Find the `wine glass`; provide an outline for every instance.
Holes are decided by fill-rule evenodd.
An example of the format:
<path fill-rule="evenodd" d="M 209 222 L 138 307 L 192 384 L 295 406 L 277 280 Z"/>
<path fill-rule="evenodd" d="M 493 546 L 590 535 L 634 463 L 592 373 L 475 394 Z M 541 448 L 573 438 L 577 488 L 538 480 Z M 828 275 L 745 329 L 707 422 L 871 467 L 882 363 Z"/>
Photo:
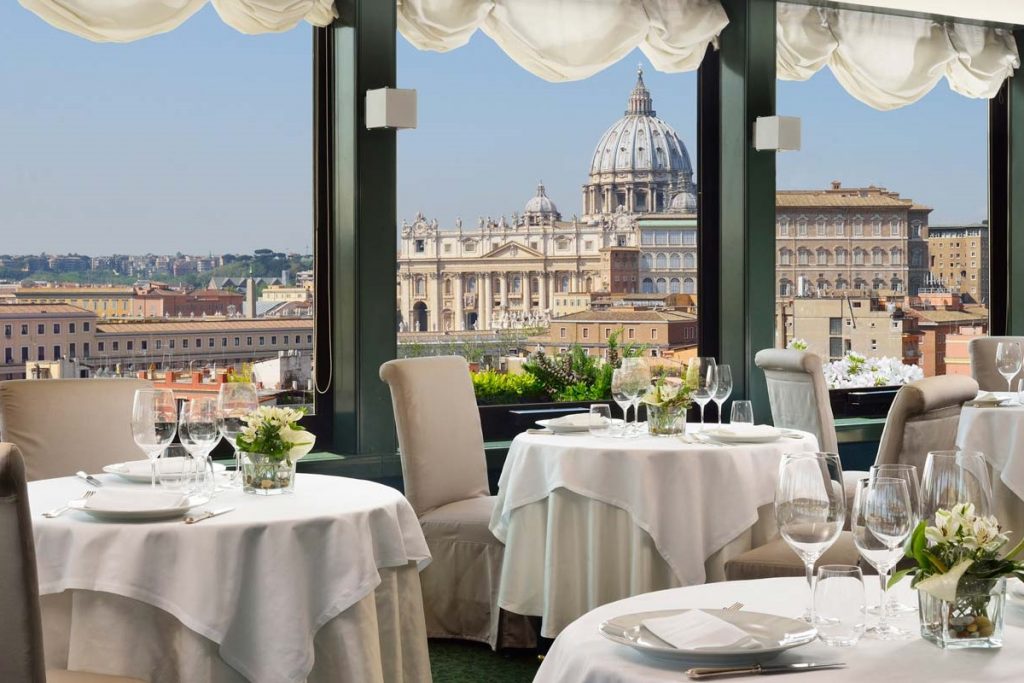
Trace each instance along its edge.
<path fill-rule="evenodd" d="M 627 431 L 629 422 L 628 418 L 629 414 L 628 412 L 632 402 L 631 398 L 627 391 L 629 383 L 628 370 L 620 368 L 613 370 L 612 376 L 611 389 L 613 399 L 623 412 L 623 423 L 620 433 L 624 435 Z"/>
<path fill-rule="evenodd" d="M 775 496 L 775 508 L 776 520 L 782 537 L 804 563 L 807 582 L 813 596 L 814 563 L 838 538 L 845 520 L 845 497 L 841 464 L 837 453 L 797 453 L 784 455 L 780 467 L 779 480 Z M 813 622 L 810 605 L 804 616 L 805 621 Z"/>
<path fill-rule="evenodd" d="M 710 402 L 717 391 L 718 377 L 716 361 L 713 357 L 696 357 L 690 363 L 687 370 L 687 381 L 695 388 L 692 394 L 693 400 L 699 405 L 700 419 L 700 431 L 704 431 L 704 407 Z"/>
<path fill-rule="evenodd" d="M 173 392 L 168 389 L 139 389 L 134 393 L 132 416 L 132 433 L 136 445 L 145 452 L 151 463 L 151 487 L 156 488 L 156 460 L 175 436 L 177 425 L 177 413 Z"/>
<path fill-rule="evenodd" d="M 183 402 L 179 423 L 179 438 L 182 444 L 210 479 L 212 486 L 207 486 L 207 490 L 216 491 L 215 474 L 209 455 L 221 438 L 218 425 L 218 415 L 217 400 L 212 397 L 199 397 Z"/>
<path fill-rule="evenodd" d="M 872 477 L 857 479 L 850 519 L 850 528 L 854 543 L 861 556 L 876 569 L 881 582 L 882 596 L 878 607 L 871 612 L 882 615 L 879 628 L 883 628 L 886 619 L 895 615 L 889 608 L 885 598 L 889 574 L 903 556 L 902 549 L 891 550 L 869 530 L 867 516 L 867 503 Z"/>
<path fill-rule="evenodd" d="M 634 411 L 634 432 L 639 433 L 640 428 L 638 411 L 640 403 L 644 395 L 650 387 L 652 379 L 650 369 L 646 362 L 640 358 L 632 358 L 624 360 L 632 361 L 627 366 L 630 378 L 629 383 L 629 394 Z"/>
<path fill-rule="evenodd" d="M 982 453 L 973 451 L 954 450 L 950 451 L 933 451 L 928 453 L 922 474 L 921 487 L 921 518 L 927 520 L 930 524 L 934 523 L 935 512 L 940 509 L 951 509 L 956 505 L 962 503 L 970 503 L 974 505 L 976 514 L 986 516 L 992 514 L 992 489 L 989 476 L 988 466 Z"/>
<path fill-rule="evenodd" d="M 902 545 L 912 531 L 915 519 L 906 481 L 894 478 L 876 477 L 867 479 L 866 487 L 858 487 L 857 493 L 862 497 L 860 512 L 867 532 L 882 544 L 884 551 L 865 540 L 865 544 L 871 546 L 870 557 L 862 549 L 861 554 L 877 567 L 881 583 L 881 593 L 878 625 L 867 630 L 874 637 L 883 640 L 900 639 L 909 636 L 909 632 L 888 623 L 888 610 L 884 608 L 887 602 L 889 574 L 898 562 L 902 553 Z"/>
<path fill-rule="evenodd" d="M 908 464 L 881 464 L 871 466 L 869 472 L 871 478 L 880 477 L 901 479 L 906 482 L 911 506 L 914 516 L 913 528 L 922 519 L 921 512 L 921 496 L 917 466 Z M 917 607 L 903 603 L 890 596 L 885 608 L 889 617 L 896 617 L 902 612 L 917 612 Z M 873 607 L 869 610 L 873 615 L 881 608 L 880 604 L 878 607 Z"/>
<path fill-rule="evenodd" d="M 727 364 L 717 365 L 718 379 L 716 390 L 712 398 L 716 405 L 718 410 L 718 426 L 722 427 L 722 406 L 732 393 L 733 385 L 733 379 L 731 373 L 731 367 Z"/>
<path fill-rule="evenodd" d="M 235 484 L 241 482 L 241 463 L 237 443 L 237 439 L 244 427 L 243 418 L 256 411 L 260 405 L 255 385 L 251 383 L 233 382 L 227 382 L 220 385 L 217 403 L 217 414 L 219 431 L 234 449 L 236 466 L 234 477 Z"/>
<path fill-rule="evenodd" d="M 1012 392 L 1012 379 L 1020 372 L 1022 364 L 1022 351 L 1019 342 L 999 342 L 997 346 L 996 355 L 996 364 L 998 372 L 1002 375 L 1007 382 L 1007 391 Z"/>

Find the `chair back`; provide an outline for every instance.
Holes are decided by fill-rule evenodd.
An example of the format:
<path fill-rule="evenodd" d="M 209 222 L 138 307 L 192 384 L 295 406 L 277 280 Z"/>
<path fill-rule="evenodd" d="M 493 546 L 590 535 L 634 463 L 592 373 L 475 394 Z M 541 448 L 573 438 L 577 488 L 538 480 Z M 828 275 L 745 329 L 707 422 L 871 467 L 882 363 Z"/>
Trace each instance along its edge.
<path fill-rule="evenodd" d="M 92 473 L 113 462 L 145 458 L 135 444 L 131 429 L 133 398 L 136 390 L 153 386 L 148 381 L 136 379 L 51 379 L 47 380 L 11 380 L 0 383 L 0 440 L 16 444 L 24 456 L 28 481 L 72 475 L 80 469 Z"/>
<path fill-rule="evenodd" d="M 755 364 L 765 373 L 773 421 L 774 425 L 781 428 L 796 429 L 812 433 L 817 439 L 820 451 L 838 453 L 838 446 L 830 399 L 823 372 L 821 359 L 813 353 L 787 349 L 763 349 L 755 355 Z"/>
<path fill-rule="evenodd" d="M 419 516 L 445 504 L 489 494 L 482 429 L 467 361 L 458 355 L 391 360 L 380 367 L 380 378 L 390 386 L 401 459 L 406 496 Z"/>
<path fill-rule="evenodd" d="M 1016 336 L 993 336 L 983 337 L 979 336 L 971 339 L 968 343 L 968 351 L 971 368 L 971 375 L 977 382 L 981 391 L 1007 391 L 1007 381 L 998 371 L 996 367 L 996 355 L 998 344 L 1002 342 L 1018 342 L 1024 350 L 1024 337 Z M 1012 390 L 1017 390 L 1015 385 Z"/>
<path fill-rule="evenodd" d="M 955 449 L 958 427 L 963 404 L 976 396 L 978 392 L 978 383 L 970 377 L 955 375 L 925 377 L 900 388 L 887 416 L 876 459 L 876 464 L 904 464 L 916 466 L 921 474 L 929 451 Z"/>
<path fill-rule="evenodd" d="M 0 681 L 18 681 L 28 683 L 45 683 L 46 678 L 44 661 L 37 572 L 30 512 L 27 494 L 24 462 L 16 446 L 8 443 L 0 443 L 0 587 L 0 614 L 4 615 L 0 623 Z"/>

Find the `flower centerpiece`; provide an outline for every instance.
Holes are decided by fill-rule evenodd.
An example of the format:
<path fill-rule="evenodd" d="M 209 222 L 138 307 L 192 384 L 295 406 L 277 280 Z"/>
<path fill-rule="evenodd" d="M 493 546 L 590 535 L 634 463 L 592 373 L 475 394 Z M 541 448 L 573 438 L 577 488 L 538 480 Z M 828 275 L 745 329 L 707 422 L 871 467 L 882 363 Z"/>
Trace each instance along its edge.
<path fill-rule="evenodd" d="M 1024 548 L 1024 539 L 1000 558 L 1000 550 L 1009 542 L 1006 533 L 1001 530 L 995 517 L 977 515 L 972 503 L 965 503 L 936 511 L 933 527 L 923 519 L 908 540 L 905 554 L 917 562 L 917 566 L 897 573 L 890 581 L 890 587 L 908 574 L 913 576 L 912 584 L 918 591 L 922 637 L 944 648 L 982 647 L 986 648 L 1001 647 L 1005 601 L 1006 577 L 1014 576 L 1024 579 L 1024 562 L 1014 559 Z"/>
<path fill-rule="evenodd" d="M 693 385 L 678 377 L 671 377 L 662 373 L 641 399 L 647 410 L 648 433 L 666 435 L 677 434 L 685 431 L 685 414 L 692 402 Z"/>
<path fill-rule="evenodd" d="M 868 357 L 849 350 L 842 359 L 827 364 L 822 368 L 828 389 L 861 388 L 902 385 L 924 378 L 923 370 L 920 366 L 904 364 L 899 358 L 885 357 Z"/>
<path fill-rule="evenodd" d="M 296 462 L 311 451 L 316 437 L 298 424 L 305 411 L 284 407 L 263 406 L 243 418 L 244 426 L 237 440 L 242 469 L 243 490 L 249 493 L 269 495 L 287 492 L 294 489 Z"/>

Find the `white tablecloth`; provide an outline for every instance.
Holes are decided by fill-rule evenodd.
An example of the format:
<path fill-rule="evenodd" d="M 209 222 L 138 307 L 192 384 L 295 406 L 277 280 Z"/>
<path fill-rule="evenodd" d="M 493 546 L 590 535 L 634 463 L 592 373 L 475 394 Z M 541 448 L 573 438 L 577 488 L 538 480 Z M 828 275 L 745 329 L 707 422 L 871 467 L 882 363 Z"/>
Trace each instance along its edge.
<path fill-rule="evenodd" d="M 598 631 L 598 625 L 606 619 L 641 611 L 678 608 L 720 608 L 738 601 L 744 602 L 745 610 L 795 617 L 800 615 L 809 600 L 808 586 L 803 578 L 790 577 L 752 581 L 715 583 L 669 590 L 638 596 L 600 607 L 587 614 L 566 628 L 556 640 L 541 667 L 533 683 L 650 683 L 658 681 L 684 682 L 684 664 L 665 664 L 605 639 Z M 771 680 L 777 683 L 819 681 L 833 683 L 875 681 L 889 683 L 920 683 L 926 681 L 984 681 L 988 683 L 1018 683 L 1024 679 L 1024 658 L 1020 655 L 1024 642 L 1024 607 L 1008 600 L 1004 646 L 1000 651 L 964 650 L 942 650 L 917 636 L 910 640 L 878 641 L 865 638 L 852 648 L 830 648 L 818 642 L 783 653 L 773 664 L 799 661 L 846 662 L 846 668 L 818 673 L 772 675 Z M 903 601 L 916 605 L 916 597 L 904 581 L 895 589 Z M 899 618 L 900 625 L 917 634 L 917 615 L 913 614 Z M 877 602 L 878 589 L 875 581 L 866 581 L 868 603 Z"/>
<path fill-rule="evenodd" d="M 508 611 L 543 616 L 542 633 L 552 637 L 566 624 L 598 604 L 637 593 L 679 585 L 700 584 L 707 579 L 704 561 L 759 523 L 759 509 L 772 503 L 782 453 L 817 450 L 816 440 L 809 433 L 801 439 L 784 438 L 772 443 L 723 447 L 685 443 L 674 436 L 619 439 L 582 434 L 566 435 L 523 433 L 513 441 L 499 482 L 499 491 L 490 529 L 506 546 L 498 604 Z"/>
<path fill-rule="evenodd" d="M 115 594 L 162 610 L 193 632 L 216 644 L 221 659 L 251 681 L 303 681 L 314 668 L 314 638 L 324 625 L 372 595 L 381 582 L 384 568 L 423 567 L 430 555 L 413 509 L 398 491 L 374 483 L 337 477 L 299 475 L 294 494 L 272 497 L 252 496 L 235 491 L 219 494 L 210 507 L 236 506 L 233 512 L 189 526 L 179 520 L 121 524 L 98 521 L 76 510 L 55 519 L 44 519 L 39 513 L 80 495 L 87 485 L 73 477 L 29 483 L 41 594 L 47 595 L 72 590 Z M 110 486 L 115 478 L 104 476 Z M 419 611 L 420 635 L 424 633 Z"/>

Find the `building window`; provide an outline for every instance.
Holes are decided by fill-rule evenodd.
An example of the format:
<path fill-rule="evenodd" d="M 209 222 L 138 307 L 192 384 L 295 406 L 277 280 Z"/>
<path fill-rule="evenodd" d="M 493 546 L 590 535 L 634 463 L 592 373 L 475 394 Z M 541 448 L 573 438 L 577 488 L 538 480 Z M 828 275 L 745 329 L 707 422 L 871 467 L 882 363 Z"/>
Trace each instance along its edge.
<path fill-rule="evenodd" d="M 7 323 L 4 327 L 4 336 L 7 338 L 11 338 L 13 335 L 13 325 Z"/>
<path fill-rule="evenodd" d="M 859 218 L 855 218 L 853 222 L 853 237 L 859 237 L 863 236 L 863 221 Z"/>
<path fill-rule="evenodd" d="M 24 335 L 28 335 L 29 333 L 29 328 L 28 324 L 22 324 L 21 327 L 21 334 Z"/>
<path fill-rule="evenodd" d="M 837 237 L 841 237 L 845 235 L 845 224 L 842 218 L 837 218 L 834 223 L 835 230 L 835 234 Z"/>
<path fill-rule="evenodd" d="M 422 239 L 415 239 L 415 253 L 425 253 L 425 241 Z"/>
<path fill-rule="evenodd" d="M 682 234 L 683 238 L 683 245 L 688 246 L 696 246 L 697 242 L 697 234 L 695 230 L 684 230 Z"/>
<path fill-rule="evenodd" d="M 246 340 L 246 345 L 250 347 L 253 345 L 253 337 L 247 335 Z"/>
<path fill-rule="evenodd" d="M 37 348 L 37 360 L 40 361 L 44 361 L 45 359 L 45 349 L 42 345 Z"/>
<path fill-rule="evenodd" d="M 113 341 L 112 344 L 112 350 L 115 351 L 119 351 L 119 341 Z"/>
<path fill-rule="evenodd" d="M 582 330 L 582 338 L 584 339 L 588 339 L 589 337 L 589 329 L 585 327 Z"/>
<path fill-rule="evenodd" d="M 184 349 L 189 348 L 189 341 L 186 337 L 181 340 L 181 347 Z"/>
<path fill-rule="evenodd" d="M 561 327 L 559 332 L 560 336 L 560 338 L 566 338 L 566 333 L 567 331 L 565 327 Z"/>
<path fill-rule="evenodd" d="M 105 348 L 105 344 L 103 341 L 99 341 L 101 342 L 98 342 L 98 348 L 99 352 L 104 352 Z"/>
<path fill-rule="evenodd" d="M 89 358 L 90 354 L 90 344 L 89 342 L 85 342 L 84 344 L 83 342 L 83 357 L 85 358 Z"/>
<path fill-rule="evenodd" d="M 83 331 L 85 332 L 89 332 L 90 330 L 90 323 L 88 322 L 83 322 Z"/>
<path fill-rule="evenodd" d="M 222 337 L 221 340 L 221 347 L 227 347 L 228 343 L 228 339 L 226 337 Z"/>
<path fill-rule="evenodd" d="M 126 350 L 129 351 L 133 351 L 134 347 L 134 343 L 133 340 L 127 340 L 126 343 Z"/>
<path fill-rule="evenodd" d="M 76 324 L 72 322 L 73 323 L 69 323 L 69 333 L 71 334 L 75 334 L 76 332 Z"/>
<path fill-rule="evenodd" d="M 683 285 L 682 292 L 687 294 L 691 294 L 696 293 L 696 289 L 695 280 L 690 277 L 686 277 L 683 281 Z"/>
<path fill-rule="evenodd" d="M 259 336 L 258 339 L 258 345 L 260 346 L 264 346 L 265 344 L 265 337 L 263 336 Z"/>
<path fill-rule="evenodd" d="M 789 237 L 790 233 L 789 221 L 787 219 L 779 220 L 779 233 L 781 237 Z"/>
<path fill-rule="evenodd" d="M 37 334 L 41 335 L 45 334 L 45 324 L 38 324 L 37 327 Z"/>
<path fill-rule="evenodd" d="M 240 346 L 240 337 L 234 337 L 233 340 L 233 344 L 236 348 Z"/>
<path fill-rule="evenodd" d="M 307 336 L 307 343 L 312 344 L 313 340 L 313 338 L 312 334 L 308 335 Z"/>
<path fill-rule="evenodd" d="M 657 328 L 652 328 L 651 331 L 651 340 L 657 340 L 658 338 L 658 332 Z"/>
<path fill-rule="evenodd" d="M 872 231 L 874 236 L 881 236 L 882 232 L 882 223 L 880 219 L 877 219 L 873 221 L 872 227 Z"/>
<path fill-rule="evenodd" d="M 819 218 L 816 225 L 817 237 L 825 237 L 827 233 L 826 222 L 824 218 Z"/>
<path fill-rule="evenodd" d="M 146 340 L 141 340 L 140 344 L 141 346 L 141 350 L 145 351 L 148 350 L 148 341 Z"/>
<path fill-rule="evenodd" d="M 802 237 L 807 235 L 807 221 L 803 219 L 800 219 L 797 224 L 797 235 Z"/>
<path fill-rule="evenodd" d="M 635 328 L 630 327 L 627 331 L 627 335 L 628 339 L 634 339 L 635 337 Z"/>
<path fill-rule="evenodd" d="M 61 332 L 61 325 L 58 323 L 54 323 L 53 326 L 53 334 L 60 334 Z"/>

